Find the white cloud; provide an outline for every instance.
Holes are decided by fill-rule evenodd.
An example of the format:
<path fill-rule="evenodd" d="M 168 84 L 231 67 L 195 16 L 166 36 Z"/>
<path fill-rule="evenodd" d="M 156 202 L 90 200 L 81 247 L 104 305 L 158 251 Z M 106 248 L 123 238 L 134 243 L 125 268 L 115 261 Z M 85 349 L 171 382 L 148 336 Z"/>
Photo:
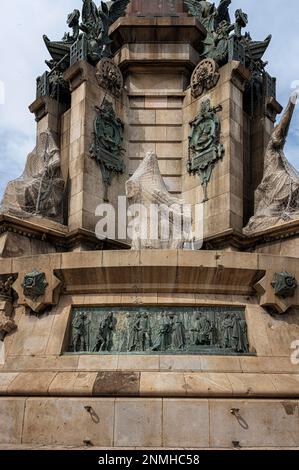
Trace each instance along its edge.
<path fill-rule="evenodd" d="M 7 181 L 19 175 L 22 171 L 27 153 L 34 145 L 35 124 L 34 119 L 28 109 L 28 105 L 35 99 L 35 80 L 46 68 L 44 60 L 49 58 L 41 36 L 46 33 L 51 39 L 60 39 L 67 30 L 66 21 L 67 14 L 75 8 L 81 8 L 82 0 L 14 0 L 10 2 L 1 2 L 0 55 L 0 81 L 4 81 L 6 98 L 5 104 L 0 105 L 0 138 L 2 142 L 0 158 L 0 193 Z M 265 59 L 269 61 L 268 71 L 277 78 L 278 99 L 284 106 L 291 91 L 291 85 L 294 80 L 299 80 L 299 68 L 296 61 L 299 56 L 299 43 L 298 38 L 299 24 L 298 5 L 296 1 L 284 2 L 277 0 L 233 0 L 231 8 L 232 17 L 235 8 L 241 8 L 248 13 L 249 17 L 248 29 L 256 40 L 264 39 L 270 32 L 274 35 Z M 292 162 L 299 167 L 296 154 L 296 146 L 299 142 L 299 107 L 295 113 L 290 141 L 286 152 Z"/>

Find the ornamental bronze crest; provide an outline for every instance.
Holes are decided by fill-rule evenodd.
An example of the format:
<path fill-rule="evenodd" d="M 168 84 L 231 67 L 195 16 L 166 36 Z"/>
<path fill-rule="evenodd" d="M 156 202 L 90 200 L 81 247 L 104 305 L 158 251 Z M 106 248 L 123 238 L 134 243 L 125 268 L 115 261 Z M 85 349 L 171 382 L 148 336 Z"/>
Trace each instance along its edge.
<path fill-rule="evenodd" d="M 110 92 L 117 97 L 120 97 L 123 87 L 123 77 L 121 72 L 118 66 L 111 59 L 107 58 L 103 58 L 97 65 L 97 70 L 96 74 L 97 80 L 100 86 Z"/>
<path fill-rule="evenodd" d="M 208 91 L 216 86 L 219 80 L 220 76 L 219 71 L 218 73 L 219 68 L 218 64 L 212 59 L 207 58 L 201 61 L 195 69 L 192 75 L 191 80 L 191 87 L 192 97 L 196 98 L 200 97 L 206 89 Z"/>
<path fill-rule="evenodd" d="M 97 115 L 94 124 L 93 142 L 90 149 L 90 155 L 96 162 L 100 166 L 102 174 L 104 189 L 104 200 L 108 202 L 108 189 L 112 182 L 113 175 L 124 173 L 125 167 L 123 160 L 124 148 L 122 147 L 123 141 L 124 124 L 116 115 L 111 102 L 110 103 L 105 97 L 100 108 L 96 107 L 97 111 Z"/>
<path fill-rule="evenodd" d="M 217 112 L 221 111 L 223 107 L 219 106 L 212 108 L 209 99 L 202 101 L 200 111 L 197 117 L 190 123 L 191 127 L 191 133 L 189 137 L 189 160 L 187 164 L 187 169 L 190 174 L 198 174 L 204 189 L 204 202 L 208 200 L 207 193 L 207 186 L 210 180 L 213 169 L 217 161 L 223 157 L 224 152 L 224 148 L 220 141 L 220 121 Z"/>
<path fill-rule="evenodd" d="M 297 280 L 293 274 L 288 272 L 281 272 L 279 273 L 275 273 L 273 280 L 271 284 L 275 291 L 275 294 L 279 297 L 286 298 L 295 296 L 295 292 L 298 286 Z"/>
<path fill-rule="evenodd" d="M 35 301 L 40 297 L 44 295 L 47 287 L 48 287 L 48 282 L 47 282 L 45 273 L 36 270 L 26 274 L 22 285 L 23 289 L 24 296 L 29 298 Z"/>

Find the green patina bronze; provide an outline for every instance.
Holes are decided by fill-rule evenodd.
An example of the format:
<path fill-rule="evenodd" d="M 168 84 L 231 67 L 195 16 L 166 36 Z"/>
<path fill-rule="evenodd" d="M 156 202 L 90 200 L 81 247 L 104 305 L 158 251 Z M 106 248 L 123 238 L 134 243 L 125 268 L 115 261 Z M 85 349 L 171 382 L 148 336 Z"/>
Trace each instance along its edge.
<path fill-rule="evenodd" d="M 27 273 L 24 278 L 23 284 L 22 284 L 24 296 L 29 298 L 35 301 L 40 297 L 45 294 L 46 289 L 48 285 L 45 273 L 36 270 L 30 273 Z"/>
<path fill-rule="evenodd" d="M 109 28 L 117 19 L 124 15 L 130 0 L 113 0 L 107 3 L 101 2 L 100 8 L 91 0 L 83 0 L 82 15 L 77 8 L 67 16 L 67 23 L 73 34 L 65 33 L 61 41 L 51 41 L 45 34 L 43 38 L 46 46 L 51 56 L 51 60 L 45 62 L 51 70 L 38 79 L 37 90 L 37 96 L 50 96 L 61 101 L 64 99 L 65 88 L 69 85 L 63 80 L 63 75 L 69 66 L 82 59 L 87 60 L 94 65 L 103 58 L 108 58 L 112 57 L 112 41 L 109 35 Z"/>
<path fill-rule="evenodd" d="M 203 354 L 230 355 L 249 354 L 249 347 L 247 335 L 247 327 L 244 308 L 220 307 L 122 307 L 108 308 L 74 308 L 72 314 L 68 352 L 77 353 L 112 354 Z"/>
<path fill-rule="evenodd" d="M 210 180 L 213 168 L 218 160 L 222 158 L 224 153 L 223 145 L 220 142 L 220 120 L 216 113 L 222 110 L 220 106 L 212 108 L 209 99 L 202 102 L 200 111 L 195 120 L 191 122 L 191 134 L 189 138 L 189 160 L 187 164 L 188 172 L 192 174 L 198 174 L 204 189 L 204 201 L 207 201 L 207 186 Z"/>
<path fill-rule="evenodd" d="M 292 297 L 295 295 L 295 290 L 297 289 L 298 285 L 297 281 L 294 275 L 290 273 L 286 272 L 282 272 L 278 273 L 275 273 L 272 283 L 272 287 L 274 288 L 275 292 L 275 294 L 279 297 L 285 298 Z"/>
<path fill-rule="evenodd" d="M 185 0 L 185 3 L 191 15 L 197 18 L 201 24 L 205 27 L 207 34 L 202 43 L 202 48 L 200 52 L 201 60 L 206 58 L 213 59 L 221 66 L 231 60 L 239 60 L 244 65 L 251 70 L 255 79 L 257 74 L 260 76 L 263 72 L 266 64 L 261 60 L 271 40 L 271 36 L 269 36 L 263 41 L 253 41 L 249 33 L 242 34 L 242 29 L 246 27 L 248 23 L 248 16 L 240 9 L 236 10 L 235 15 L 235 22 L 232 23 L 229 12 L 229 7 L 232 0 L 221 0 L 217 8 L 214 3 L 197 0 Z"/>
<path fill-rule="evenodd" d="M 97 115 L 94 124 L 94 136 L 92 145 L 90 149 L 90 154 L 92 158 L 94 158 L 101 169 L 104 187 L 104 197 L 105 201 L 108 201 L 108 188 L 112 182 L 113 174 L 120 174 L 124 172 L 125 166 L 123 160 L 123 156 L 124 150 L 122 146 L 123 142 L 123 136 L 124 126 L 121 120 L 115 114 L 112 104 L 105 98 L 100 108 L 97 108 Z"/>

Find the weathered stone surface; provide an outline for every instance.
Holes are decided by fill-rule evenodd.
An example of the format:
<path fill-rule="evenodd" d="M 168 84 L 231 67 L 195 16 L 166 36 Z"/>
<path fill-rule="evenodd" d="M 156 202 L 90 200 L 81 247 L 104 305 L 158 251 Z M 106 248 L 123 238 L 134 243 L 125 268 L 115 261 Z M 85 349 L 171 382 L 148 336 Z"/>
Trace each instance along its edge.
<path fill-rule="evenodd" d="M 205 448 L 209 447 L 209 406 L 208 401 L 201 400 L 200 402 L 197 400 L 175 400 L 166 399 L 163 403 L 163 443 L 165 447 L 171 447 L 175 448 L 179 447 L 192 448 Z"/>
<path fill-rule="evenodd" d="M 7 388 L 7 394 L 25 396 L 28 394 L 31 395 L 44 395 L 48 394 L 48 390 L 50 385 L 52 381 L 56 375 L 56 372 L 41 372 L 41 370 L 38 374 L 29 372 L 24 373 L 20 373 Z"/>
<path fill-rule="evenodd" d="M 134 356 L 120 355 L 118 359 L 118 370 L 125 370 L 123 371 L 129 370 L 140 371 L 155 370 L 159 370 L 159 356 L 155 356 L 135 355 Z"/>
<path fill-rule="evenodd" d="M 5 445 L 21 444 L 25 448 L 40 446 L 75 447 L 84 448 L 86 441 L 96 447 L 111 448 L 115 447 L 130 448 L 136 447 L 145 448 L 173 447 L 178 448 L 233 448 L 237 445 L 244 449 L 249 448 L 298 448 L 298 400 L 286 399 L 267 400 L 262 398 L 258 400 L 248 399 L 223 400 L 219 399 L 154 399 L 128 398 L 119 399 L 103 398 L 28 398 L 24 415 L 24 399 L 3 397 L 0 401 L 0 444 L 3 449 Z"/>
<path fill-rule="evenodd" d="M 0 394 L 2 395 L 6 394 L 8 388 L 13 381 L 18 375 L 18 373 L 14 372 L 11 373 L 0 373 Z"/>
<path fill-rule="evenodd" d="M 185 376 L 187 395 L 189 397 L 198 397 L 205 396 L 203 397 L 218 396 L 232 396 L 232 388 L 231 384 L 229 380 L 228 374 L 214 373 L 199 373 L 187 374 L 186 372 Z"/>
<path fill-rule="evenodd" d="M 299 431 L 298 408 L 298 402 L 283 402 L 272 400 L 265 401 L 249 400 L 237 400 L 233 401 L 229 400 L 219 400 L 210 402 L 210 446 L 220 448 L 234 448 L 233 442 L 239 442 L 240 448 L 251 447 L 257 448 L 294 447 L 299 446 Z M 231 413 L 231 409 L 236 409 L 236 415 Z"/>
<path fill-rule="evenodd" d="M 114 445 L 120 447 L 160 447 L 162 444 L 162 399 L 127 399 L 116 399 L 115 406 L 115 424 Z"/>
<path fill-rule="evenodd" d="M 239 357 L 231 357 L 211 356 L 201 356 L 202 371 L 219 372 L 241 372 L 241 366 Z"/>
<path fill-rule="evenodd" d="M 105 447 L 111 447 L 113 443 L 114 400 L 108 398 L 104 400 L 97 399 L 90 402 L 83 399 L 69 398 L 55 398 L 42 400 L 38 398 L 27 400 L 22 443 L 29 444 L 39 443 L 46 445 L 55 445 L 84 447 L 84 441 L 90 441 L 94 446 Z M 91 406 L 90 412 L 85 408 Z"/>
<path fill-rule="evenodd" d="M 78 369 L 81 370 L 93 370 L 97 371 L 102 370 L 112 371 L 117 369 L 118 360 L 118 356 L 100 356 L 102 357 L 92 355 L 88 356 L 89 355 L 83 355 L 85 356 L 80 356 L 78 365 Z"/>
<path fill-rule="evenodd" d="M 0 445 L 7 443 L 13 444 L 17 444 L 21 443 L 23 419 L 25 403 L 25 398 L 4 398 L 0 397 Z"/>
<path fill-rule="evenodd" d="M 232 387 L 232 394 L 236 396 L 259 396 L 263 397 L 268 396 L 276 396 L 276 390 L 271 379 L 271 377 L 263 374 L 233 374 L 231 373 L 226 375 Z"/>
<path fill-rule="evenodd" d="M 160 397 L 185 396 L 187 395 L 186 384 L 185 378 L 183 373 L 151 372 L 142 372 L 140 380 L 140 394 L 143 396 L 156 396 Z"/>
<path fill-rule="evenodd" d="M 160 356 L 160 369 L 170 371 L 201 371 L 201 356 L 177 356 L 173 355 L 171 356 Z"/>
<path fill-rule="evenodd" d="M 294 375 L 286 374 L 272 374 L 270 378 L 276 390 L 276 396 L 281 396 L 293 398 L 298 396 L 299 390 L 299 374 L 292 374 Z"/>
<path fill-rule="evenodd" d="M 102 372 L 98 373 L 93 386 L 92 394 L 95 396 L 103 396 L 107 395 L 115 396 L 119 395 L 122 396 L 139 395 L 140 379 L 140 373 L 134 372 L 126 372 L 118 371 L 116 372 Z"/>

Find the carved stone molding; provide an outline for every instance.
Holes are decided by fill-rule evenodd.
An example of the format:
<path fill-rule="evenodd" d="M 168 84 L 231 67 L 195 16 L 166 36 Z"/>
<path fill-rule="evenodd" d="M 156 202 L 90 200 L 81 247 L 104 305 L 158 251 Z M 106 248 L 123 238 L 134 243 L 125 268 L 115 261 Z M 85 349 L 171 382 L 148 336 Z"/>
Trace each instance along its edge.
<path fill-rule="evenodd" d="M 198 65 L 195 69 L 192 75 L 191 80 L 191 87 L 192 97 L 196 98 L 200 97 L 204 92 L 214 88 L 217 84 L 221 74 L 218 73 L 219 67 L 216 62 L 212 59 L 203 59 Z"/>
<path fill-rule="evenodd" d="M 274 124 L 276 120 L 278 114 L 281 114 L 283 107 L 277 102 L 275 98 L 271 97 L 267 97 L 265 101 L 265 116 L 267 116 Z"/>
<path fill-rule="evenodd" d="M 97 71 L 96 74 L 97 80 L 100 86 L 113 94 L 114 96 L 119 97 L 122 91 L 124 83 L 122 74 L 119 68 L 111 59 L 107 58 L 103 58 L 96 66 Z"/>
<path fill-rule="evenodd" d="M 17 327 L 17 326 L 12 318 L 13 311 L 13 307 L 11 303 L 8 301 L 1 301 L 0 299 L 0 341 L 3 341 L 6 335 L 14 331 Z M 11 313 L 6 313 L 6 312 L 10 312 Z"/>
<path fill-rule="evenodd" d="M 0 300 L 5 301 L 11 301 L 12 303 L 13 297 L 13 293 L 12 286 L 14 282 L 14 277 L 12 276 L 7 276 L 0 278 Z"/>
<path fill-rule="evenodd" d="M 55 115 L 59 115 L 63 114 L 66 110 L 66 106 L 59 103 L 54 99 L 48 96 L 39 96 L 29 107 L 30 112 L 34 114 L 36 122 L 38 122 L 42 119 L 48 114 Z"/>
<path fill-rule="evenodd" d="M 12 287 L 14 282 L 14 276 L 4 276 L 0 278 L 0 341 L 3 341 L 5 336 L 16 329 L 17 327 L 13 319 L 12 320 L 14 310 L 13 303 L 13 291 Z"/>
<path fill-rule="evenodd" d="M 19 272 L 18 280 L 15 282 L 14 287 L 19 297 L 18 304 L 29 308 L 34 314 L 40 314 L 47 308 L 56 305 L 58 302 L 60 293 L 61 281 L 57 278 L 52 270 L 45 270 L 46 272 L 34 268 L 27 272 Z"/>
<path fill-rule="evenodd" d="M 74 64 L 65 72 L 64 77 L 65 80 L 69 81 L 70 85 L 70 91 L 73 92 L 83 83 L 94 77 L 94 68 L 84 60 L 80 60 Z"/>
<path fill-rule="evenodd" d="M 280 314 L 285 314 L 291 307 L 299 307 L 299 290 L 297 287 L 297 283 L 296 279 L 299 279 L 299 272 L 292 272 L 294 273 L 268 271 L 266 275 L 254 286 L 260 297 L 260 305 L 263 307 L 268 308 Z"/>

